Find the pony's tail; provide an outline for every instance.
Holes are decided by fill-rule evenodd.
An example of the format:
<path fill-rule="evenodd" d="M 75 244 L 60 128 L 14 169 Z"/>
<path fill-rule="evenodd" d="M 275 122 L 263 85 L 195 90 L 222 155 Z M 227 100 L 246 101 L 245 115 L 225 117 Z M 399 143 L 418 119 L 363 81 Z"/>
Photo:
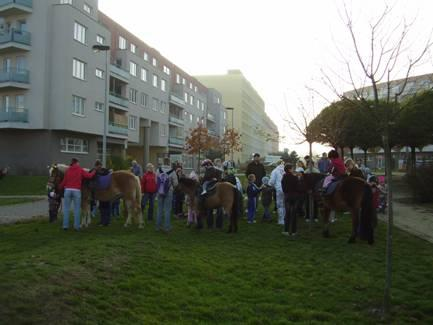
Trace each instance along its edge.
<path fill-rule="evenodd" d="M 135 208 L 137 212 L 137 213 L 141 213 L 141 201 L 142 197 L 141 188 L 140 179 L 136 176 L 135 175 L 136 185 L 136 189 L 135 198 L 136 204 Z"/>
<path fill-rule="evenodd" d="M 367 183 L 364 187 L 364 191 L 361 205 L 360 224 L 360 238 L 368 241 L 369 245 L 374 243 L 374 232 L 373 228 L 374 218 L 373 196 L 372 189 Z"/>

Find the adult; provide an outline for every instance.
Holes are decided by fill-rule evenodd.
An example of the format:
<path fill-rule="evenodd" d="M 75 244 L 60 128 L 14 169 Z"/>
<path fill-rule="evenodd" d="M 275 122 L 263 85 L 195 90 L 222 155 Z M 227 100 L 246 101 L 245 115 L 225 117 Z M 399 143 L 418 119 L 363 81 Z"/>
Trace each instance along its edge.
<path fill-rule="evenodd" d="M 157 188 L 157 180 L 153 164 L 149 163 L 146 166 L 146 172 L 143 176 L 141 180 L 142 199 L 141 204 L 142 210 L 143 212 L 148 204 L 147 216 L 149 222 L 153 220 L 154 200 L 156 196 Z"/>
<path fill-rule="evenodd" d="M 285 195 L 285 208 L 284 231 L 281 233 L 284 235 L 290 235 L 294 236 L 297 232 L 297 222 L 296 213 L 298 205 L 300 194 L 298 190 L 299 186 L 299 180 L 297 176 L 292 173 L 292 165 L 289 163 L 284 166 L 285 173 L 282 180 L 282 188 Z"/>
<path fill-rule="evenodd" d="M 278 215 L 278 224 L 282 225 L 284 224 L 285 212 L 284 193 L 282 187 L 282 183 L 281 183 L 284 173 L 284 161 L 280 159 L 277 163 L 277 167 L 272 171 L 270 176 L 269 185 L 274 187 L 276 192 L 276 203 Z"/>
<path fill-rule="evenodd" d="M 81 188 L 83 179 L 92 179 L 95 175 L 96 171 L 88 172 L 81 168 L 79 164 L 79 160 L 76 158 L 72 158 L 70 166 L 66 171 L 64 177 L 63 181 L 59 184 L 60 189 L 64 189 L 64 201 L 63 212 L 64 216 L 63 221 L 63 229 L 66 230 L 69 228 L 69 215 L 71 202 L 73 202 L 74 212 L 74 228 L 77 232 L 80 228 L 81 199 Z"/>
<path fill-rule="evenodd" d="M 176 188 L 178 184 L 178 179 L 176 174 L 174 170 L 170 167 L 170 163 L 169 158 L 164 158 L 163 164 L 159 166 L 157 174 L 158 196 L 158 204 L 156 226 L 156 230 L 159 231 L 162 227 L 162 218 L 163 212 L 165 216 L 164 225 L 163 231 L 168 232 L 171 230 L 171 216 L 173 197 L 174 188 Z M 165 179 L 167 179 L 168 184 L 167 193 L 163 189 L 165 186 Z"/>
<path fill-rule="evenodd" d="M 346 159 L 345 164 L 346 170 L 348 175 L 352 177 L 357 177 L 365 179 L 365 177 L 362 171 L 355 163 L 351 158 L 347 158 L 349 159 Z"/>
<path fill-rule="evenodd" d="M 305 221 L 308 222 L 310 221 L 310 198 L 312 202 L 313 212 L 314 221 L 318 223 L 318 203 L 314 199 L 312 195 L 312 190 L 309 190 L 306 196 L 306 200 L 305 205 L 306 208 Z M 310 159 L 307 164 L 305 172 L 305 174 L 311 174 L 320 173 L 319 169 L 316 168 L 315 165 L 314 161 Z"/>
<path fill-rule="evenodd" d="M 130 169 L 132 173 L 136 176 L 140 178 L 144 175 L 143 174 L 142 168 L 140 164 L 138 164 L 136 160 L 132 160 L 131 165 L 131 169 Z"/>
<path fill-rule="evenodd" d="M 322 155 L 322 156 L 318 163 L 318 168 L 320 172 L 320 173 L 324 174 L 328 173 L 330 163 L 330 159 L 329 159 L 327 154 L 325 151 Z"/>
<path fill-rule="evenodd" d="M 259 153 L 255 153 L 253 157 L 253 161 L 248 164 L 247 168 L 245 173 L 246 177 L 251 174 L 255 175 L 255 184 L 259 187 L 261 187 L 262 183 L 262 178 L 266 176 L 266 172 L 264 166 L 260 161 L 260 155 Z"/>
<path fill-rule="evenodd" d="M 185 201 L 185 196 L 184 192 L 179 189 L 175 189 L 174 192 L 174 215 L 179 219 L 184 217 L 183 206 L 183 205 Z M 172 165 L 172 167 L 175 171 L 178 181 L 181 177 L 185 177 L 181 163 L 176 163 Z"/>

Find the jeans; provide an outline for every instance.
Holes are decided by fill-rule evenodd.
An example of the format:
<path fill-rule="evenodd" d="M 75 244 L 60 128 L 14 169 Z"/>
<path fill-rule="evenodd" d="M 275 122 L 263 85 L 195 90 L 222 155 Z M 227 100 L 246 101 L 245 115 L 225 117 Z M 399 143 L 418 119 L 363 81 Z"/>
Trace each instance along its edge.
<path fill-rule="evenodd" d="M 80 228 L 80 220 L 81 198 L 81 191 L 66 189 L 64 192 L 64 201 L 63 212 L 64 216 L 63 221 L 63 228 L 67 229 L 68 227 L 69 229 L 69 217 L 71 201 L 73 201 L 73 205 L 74 209 L 73 208 L 74 216 L 74 228 L 77 230 L 81 229 Z"/>
<path fill-rule="evenodd" d="M 286 212 L 284 226 L 284 231 L 293 234 L 297 232 L 297 217 L 298 201 L 295 199 L 287 199 L 285 202 L 285 208 Z"/>
<path fill-rule="evenodd" d="M 153 219 L 154 201 L 156 194 L 157 193 L 143 193 L 141 205 L 143 212 L 147 205 L 147 202 L 149 202 L 149 206 L 147 216 L 148 214 L 148 221 L 152 221 Z"/>
<path fill-rule="evenodd" d="M 270 207 L 271 206 L 264 206 L 264 211 L 263 220 L 271 220 L 272 216 L 271 218 Z"/>
<path fill-rule="evenodd" d="M 285 214 L 285 196 L 283 191 L 277 191 L 276 194 L 276 202 L 278 210 L 278 224 L 284 224 Z"/>
<path fill-rule="evenodd" d="M 257 198 L 255 197 L 249 197 L 248 200 L 248 208 L 247 206 L 248 211 L 247 216 L 248 222 L 253 222 L 255 218 L 255 215 L 257 203 Z"/>
<path fill-rule="evenodd" d="M 111 203 L 111 217 L 119 217 L 120 215 L 120 199 L 118 199 Z"/>
<path fill-rule="evenodd" d="M 164 196 L 158 194 L 158 207 L 157 211 L 156 230 L 160 230 L 162 225 L 162 217 L 163 211 L 165 216 L 164 225 L 164 230 L 169 231 L 171 228 L 170 220 L 171 216 L 172 203 L 173 197 L 173 191 L 170 190 L 167 194 L 168 195 Z"/>

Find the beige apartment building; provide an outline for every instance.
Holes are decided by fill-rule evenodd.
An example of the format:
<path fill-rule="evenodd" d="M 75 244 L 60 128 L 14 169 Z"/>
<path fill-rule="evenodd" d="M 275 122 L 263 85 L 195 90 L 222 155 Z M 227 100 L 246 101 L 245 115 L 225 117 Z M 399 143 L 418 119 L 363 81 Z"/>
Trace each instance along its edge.
<path fill-rule="evenodd" d="M 278 140 L 278 128 L 266 114 L 264 102 L 255 89 L 245 77 L 240 70 L 229 70 L 225 75 L 216 75 L 196 76 L 197 79 L 207 87 L 217 89 L 222 95 L 223 105 L 227 108 L 233 108 L 233 110 L 226 110 L 227 126 L 230 129 L 232 126 L 242 134 L 242 142 L 243 148 L 242 152 L 233 154 L 235 162 L 244 162 L 250 160 L 253 153 L 259 153 L 263 156 L 271 152 L 278 151 L 278 141 L 265 141 L 267 140 L 263 133 L 269 133 L 274 135 L 275 140 Z"/>

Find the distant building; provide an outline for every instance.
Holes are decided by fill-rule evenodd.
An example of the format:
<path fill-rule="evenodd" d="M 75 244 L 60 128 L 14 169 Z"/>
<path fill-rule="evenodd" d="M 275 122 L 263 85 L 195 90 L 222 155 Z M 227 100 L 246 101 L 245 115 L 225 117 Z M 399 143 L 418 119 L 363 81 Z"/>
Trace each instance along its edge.
<path fill-rule="evenodd" d="M 244 76 L 240 70 L 229 70 L 227 74 L 223 75 L 215 75 L 197 76 L 195 77 L 207 87 L 216 89 L 222 94 L 223 106 L 234 109 L 231 111 L 226 110 L 227 123 L 227 127 L 231 128 L 233 123 L 234 128 L 239 131 L 242 136 L 242 142 L 243 148 L 242 152 L 234 153 L 234 160 L 242 162 L 251 160 L 252 154 L 257 152 L 264 156 L 269 152 L 278 151 L 278 129 L 265 112 L 265 106 L 263 100 L 247 79 Z M 266 141 L 265 132 L 273 135 L 273 141 Z M 232 121 L 232 114 L 235 119 Z"/>

